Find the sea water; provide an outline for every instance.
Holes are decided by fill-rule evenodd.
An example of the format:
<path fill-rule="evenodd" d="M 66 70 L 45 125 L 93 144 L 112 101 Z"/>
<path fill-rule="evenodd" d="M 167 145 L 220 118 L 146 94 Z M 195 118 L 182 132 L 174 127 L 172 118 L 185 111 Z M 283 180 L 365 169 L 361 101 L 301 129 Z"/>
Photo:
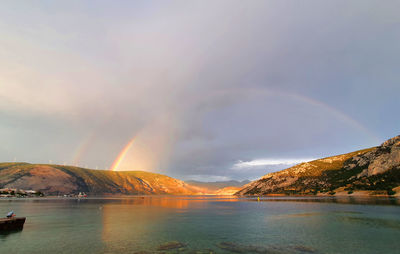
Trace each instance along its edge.
<path fill-rule="evenodd" d="M 400 202 L 396 199 L 383 198 L 378 199 L 293 198 L 256 198 L 189 196 L 134 196 L 136 197 L 75 199 L 65 198 L 11 199 L 0 199 L 0 216 L 12 210 L 19 216 L 27 216 L 23 231 L 0 233 L 0 253 L 162 253 L 304 253 L 400 253 Z"/>

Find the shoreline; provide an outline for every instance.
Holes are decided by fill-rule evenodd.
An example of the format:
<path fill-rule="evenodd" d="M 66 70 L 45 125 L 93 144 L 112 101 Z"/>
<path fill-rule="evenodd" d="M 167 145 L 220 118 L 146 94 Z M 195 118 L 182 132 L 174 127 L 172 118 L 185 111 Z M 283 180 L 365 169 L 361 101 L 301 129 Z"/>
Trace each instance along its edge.
<path fill-rule="evenodd" d="M 118 196 L 90 196 L 86 198 L 66 197 L 62 197 L 52 196 L 36 198 L 35 197 L 27 198 L 8 198 L 0 199 L 0 203 L 11 202 L 21 203 L 26 202 L 41 202 L 45 203 L 50 202 L 64 202 L 81 203 L 83 204 L 88 202 L 92 203 L 101 202 L 131 202 L 144 205 L 155 204 L 159 204 L 165 202 L 173 204 L 176 202 L 185 202 L 186 204 L 190 203 L 219 201 L 222 202 L 249 202 L 254 203 L 275 202 L 287 202 L 310 203 L 338 204 L 349 205 L 391 205 L 400 206 L 400 197 L 384 196 L 367 196 L 363 195 L 359 196 L 337 196 L 325 195 L 321 196 L 315 195 L 304 195 L 290 196 L 284 195 L 262 196 L 236 196 L 198 195 L 177 196 L 169 195 L 160 195 L 122 196 Z"/>
<path fill-rule="evenodd" d="M 48 199 L 71 200 L 100 199 L 113 199 L 136 198 L 181 198 L 185 197 L 202 198 L 215 198 L 244 199 L 248 198 L 252 199 L 261 198 L 314 198 L 318 199 L 333 198 L 368 198 L 372 199 L 379 198 L 383 198 L 400 199 L 400 195 L 373 194 L 368 191 L 361 191 L 350 194 L 340 192 L 332 195 L 323 193 L 314 195 L 313 194 L 307 195 L 298 195 L 276 194 L 254 195 L 217 195 L 213 194 L 187 195 L 178 195 L 164 194 L 156 195 L 158 194 L 150 195 L 96 195 L 85 197 L 69 197 L 55 196 L 33 197 L 0 197 L 0 200 L 35 200 Z"/>

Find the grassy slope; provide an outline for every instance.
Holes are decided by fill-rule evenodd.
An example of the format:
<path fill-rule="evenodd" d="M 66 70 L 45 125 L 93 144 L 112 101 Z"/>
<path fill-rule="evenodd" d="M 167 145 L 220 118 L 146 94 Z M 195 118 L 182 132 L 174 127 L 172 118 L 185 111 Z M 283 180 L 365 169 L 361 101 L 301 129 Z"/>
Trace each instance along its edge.
<path fill-rule="evenodd" d="M 105 170 L 94 170 L 70 166 L 40 164 L 18 163 L 0 163 L 0 187 L 7 185 L 11 185 L 23 177 L 28 177 L 32 176 L 32 170 L 44 167 L 48 167 L 55 172 L 62 171 L 71 177 L 73 184 L 77 185 L 77 190 L 96 194 L 107 193 L 136 194 L 193 194 L 199 191 L 199 190 L 179 180 L 163 175 L 154 173 L 139 171 L 128 171 L 116 172 Z M 44 174 L 43 178 L 47 177 Z"/>
<path fill-rule="evenodd" d="M 344 163 L 354 156 L 366 153 L 375 149 L 375 147 L 344 154 L 325 158 L 299 164 L 287 169 L 265 175 L 260 179 L 247 185 L 240 191 L 236 194 L 245 195 L 280 194 L 315 194 L 319 192 L 328 192 L 340 187 L 346 187 L 350 190 L 355 188 L 360 189 L 374 189 L 366 187 L 365 183 L 357 185 L 357 181 L 348 179 L 361 172 L 362 168 L 355 168 L 351 170 L 343 170 Z M 387 176 L 379 175 L 370 178 L 380 178 L 384 177 L 397 181 L 398 176 L 388 171 Z M 271 186 L 271 188 L 265 188 L 265 186 Z M 376 185 L 382 188 L 381 184 Z"/>
<path fill-rule="evenodd" d="M 0 180 L 3 184 L 1 185 L 7 185 L 5 184 L 12 183 L 16 179 L 26 175 L 29 175 L 30 168 L 30 164 L 26 163 L 0 163 Z"/>
<path fill-rule="evenodd" d="M 299 164 L 287 169 L 265 175 L 263 178 L 265 178 L 269 176 L 285 174 L 289 176 L 305 177 L 316 176 L 321 176 L 324 172 L 329 171 L 333 171 L 340 170 L 343 166 L 344 162 L 354 156 L 368 152 L 374 149 L 374 148 L 365 149 L 356 151 L 349 153 L 319 159 L 305 163 Z"/>

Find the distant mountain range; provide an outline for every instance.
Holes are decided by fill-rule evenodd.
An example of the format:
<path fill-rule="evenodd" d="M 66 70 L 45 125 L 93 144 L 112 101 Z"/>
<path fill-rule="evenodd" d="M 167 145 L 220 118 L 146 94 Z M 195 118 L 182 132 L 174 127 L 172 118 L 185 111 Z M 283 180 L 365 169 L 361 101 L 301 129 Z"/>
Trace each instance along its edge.
<path fill-rule="evenodd" d="M 196 186 L 198 187 L 207 189 L 213 191 L 217 191 L 224 188 L 229 187 L 241 187 L 251 182 L 249 180 L 237 181 L 236 180 L 224 181 L 206 182 L 191 180 L 184 181 L 192 186 Z"/>
<path fill-rule="evenodd" d="M 400 135 L 388 140 L 379 146 L 336 156 L 321 159 L 299 164 L 290 168 L 281 171 L 268 174 L 259 179 L 248 184 L 235 194 L 238 195 L 272 195 L 276 194 L 293 195 L 400 195 Z"/>
<path fill-rule="evenodd" d="M 56 195 L 69 194 L 83 192 L 93 195 L 122 194 L 120 195 L 159 194 L 169 194 L 184 195 L 205 194 L 207 190 L 192 186 L 182 181 L 163 175 L 154 173 L 139 171 L 117 171 L 97 170 L 68 166 L 41 164 L 17 163 L 0 163 L 0 188 L 12 188 L 37 190 L 49 195 Z"/>
<path fill-rule="evenodd" d="M 185 181 L 185 182 L 193 186 L 195 186 L 206 191 L 208 194 L 219 195 L 232 195 L 242 189 L 244 185 L 245 185 L 251 182 L 248 180 L 238 181 L 234 180 L 228 181 L 204 182 L 192 180 Z"/>

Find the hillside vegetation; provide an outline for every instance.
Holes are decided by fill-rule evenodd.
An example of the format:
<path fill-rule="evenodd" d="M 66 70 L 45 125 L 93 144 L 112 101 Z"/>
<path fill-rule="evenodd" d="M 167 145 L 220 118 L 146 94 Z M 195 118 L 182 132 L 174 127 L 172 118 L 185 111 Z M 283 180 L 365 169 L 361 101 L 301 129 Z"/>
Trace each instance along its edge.
<path fill-rule="evenodd" d="M 68 166 L 41 164 L 17 163 L 0 163 L 0 188 L 13 188 L 38 190 L 48 195 L 57 195 L 84 192 L 94 195 L 115 194 L 178 194 L 183 195 L 202 194 L 204 190 L 200 188 L 189 185 L 182 181 L 163 175 L 154 173 L 139 171 L 117 171 L 97 170 Z"/>
<path fill-rule="evenodd" d="M 380 146 L 331 157 L 321 159 L 299 164 L 290 168 L 277 172 L 268 174 L 256 181 L 249 183 L 242 189 L 235 194 L 240 195 L 262 195 L 275 194 L 298 195 L 305 195 L 328 194 L 333 195 L 339 190 L 348 194 L 352 194 L 356 191 L 371 191 L 377 194 L 387 194 L 391 195 L 396 194 L 394 190 L 400 186 L 400 135 L 385 142 Z"/>

